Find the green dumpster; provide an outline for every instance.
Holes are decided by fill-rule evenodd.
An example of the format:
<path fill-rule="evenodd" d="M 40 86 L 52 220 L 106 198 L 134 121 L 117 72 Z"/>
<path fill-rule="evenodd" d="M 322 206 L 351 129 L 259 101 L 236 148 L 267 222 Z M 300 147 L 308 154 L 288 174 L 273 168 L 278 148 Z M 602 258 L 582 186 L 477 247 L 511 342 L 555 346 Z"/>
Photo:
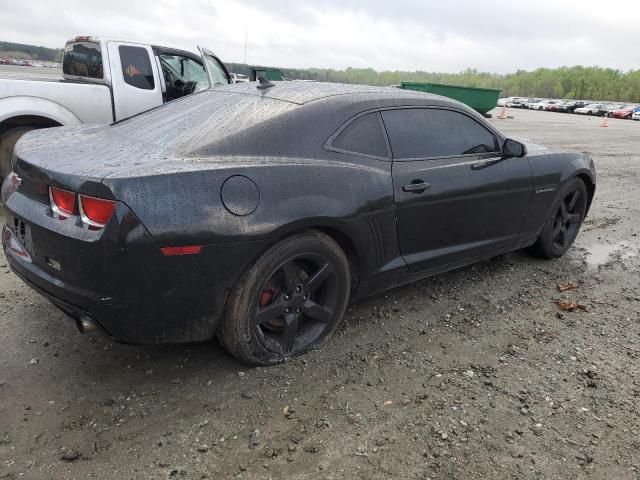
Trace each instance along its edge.
<path fill-rule="evenodd" d="M 279 69 L 270 67 L 251 66 L 249 67 L 251 71 L 250 80 L 255 82 L 259 76 L 261 76 L 268 80 L 273 81 L 281 81 L 285 80 L 283 73 Z"/>
<path fill-rule="evenodd" d="M 402 82 L 400 88 L 405 89 L 431 93 L 448 97 L 462 102 L 484 115 L 489 111 L 496 107 L 501 90 L 473 87 L 467 87 L 452 85 L 433 83 Z"/>

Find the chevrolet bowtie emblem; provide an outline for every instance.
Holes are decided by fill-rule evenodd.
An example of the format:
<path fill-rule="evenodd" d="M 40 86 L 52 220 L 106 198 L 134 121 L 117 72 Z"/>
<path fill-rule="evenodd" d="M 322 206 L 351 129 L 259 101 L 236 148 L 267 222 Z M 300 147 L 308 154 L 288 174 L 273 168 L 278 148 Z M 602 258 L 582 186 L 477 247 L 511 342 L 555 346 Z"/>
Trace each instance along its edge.
<path fill-rule="evenodd" d="M 15 191 L 19 190 L 22 185 L 22 180 L 18 175 L 14 174 L 12 178 L 12 184 Z"/>

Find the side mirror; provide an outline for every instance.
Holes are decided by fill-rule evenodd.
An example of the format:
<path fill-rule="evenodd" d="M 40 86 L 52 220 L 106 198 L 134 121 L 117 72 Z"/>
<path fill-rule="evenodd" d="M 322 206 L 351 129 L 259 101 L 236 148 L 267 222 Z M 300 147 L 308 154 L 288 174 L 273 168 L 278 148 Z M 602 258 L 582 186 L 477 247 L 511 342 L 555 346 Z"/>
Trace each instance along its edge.
<path fill-rule="evenodd" d="M 527 151 L 525 145 L 515 140 L 511 139 L 506 139 L 503 145 L 502 150 L 503 156 L 506 158 L 518 157 L 522 157 L 526 155 Z"/>

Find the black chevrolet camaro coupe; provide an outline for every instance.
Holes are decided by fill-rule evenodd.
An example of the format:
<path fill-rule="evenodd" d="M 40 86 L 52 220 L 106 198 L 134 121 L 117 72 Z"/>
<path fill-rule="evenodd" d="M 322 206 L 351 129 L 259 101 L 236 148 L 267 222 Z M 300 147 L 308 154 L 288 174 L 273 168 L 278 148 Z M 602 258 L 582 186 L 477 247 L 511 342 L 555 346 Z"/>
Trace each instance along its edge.
<path fill-rule="evenodd" d="M 275 84 L 238 84 L 198 93 L 117 124 L 60 128 L 30 132 L 16 145 L 12 172 L 1 187 L 7 217 L 2 240 L 12 271 L 74 319 L 82 331 L 98 329 L 117 341 L 136 343 L 205 341 L 215 336 L 236 357 L 249 364 L 273 364 L 323 344 L 337 328 L 348 302 L 405 283 L 528 246 L 545 258 L 558 258 L 572 246 L 595 192 L 594 164 L 588 156 L 510 140 L 468 107 L 448 98 L 396 89 L 307 82 L 282 82 Z"/>

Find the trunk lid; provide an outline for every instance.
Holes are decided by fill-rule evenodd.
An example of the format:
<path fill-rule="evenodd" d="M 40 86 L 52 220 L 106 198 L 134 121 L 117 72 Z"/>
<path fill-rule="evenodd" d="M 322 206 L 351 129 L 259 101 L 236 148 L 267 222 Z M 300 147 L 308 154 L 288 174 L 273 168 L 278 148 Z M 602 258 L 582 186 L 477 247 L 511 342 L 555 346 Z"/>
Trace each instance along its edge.
<path fill-rule="evenodd" d="M 53 186 L 79 193 L 94 196 L 101 196 L 101 181 L 107 176 L 123 168 L 132 168 L 142 163 L 134 159 L 142 159 L 146 162 L 157 161 L 156 149 L 134 139 L 111 134 L 108 127 L 89 126 L 63 127 L 29 132 L 20 139 L 15 148 L 14 170 L 22 180 L 22 192 L 48 203 L 48 186 Z"/>

